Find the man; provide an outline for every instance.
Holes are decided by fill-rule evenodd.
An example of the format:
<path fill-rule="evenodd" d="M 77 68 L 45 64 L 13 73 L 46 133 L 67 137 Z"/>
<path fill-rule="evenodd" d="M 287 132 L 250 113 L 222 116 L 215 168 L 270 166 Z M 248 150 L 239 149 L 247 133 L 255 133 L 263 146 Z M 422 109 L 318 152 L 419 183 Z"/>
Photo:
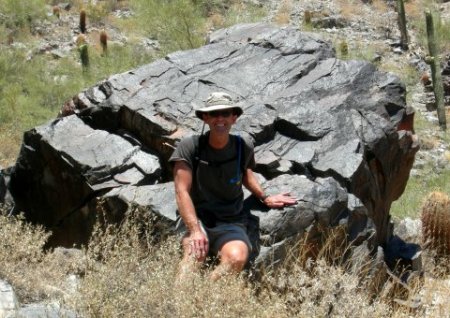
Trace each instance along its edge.
<path fill-rule="evenodd" d="M 252 170 L 255 165 L 253 147 L 252 143 L 239 136 L 230 135 L 230 130 L 243 112 L 242 108 L 234 104 L 230 95 L 218 91 L 209 96 L 204 107 L 196 111 L 196 116 L 209 126 L 209 132 L 203 135 L 183 138 L 169 160 L 174 164 L 174 178 L 178 210 L 183 223 L 179 222 L 180 227 L 186 231 L 182 241 L 184 255 L 180 265 L 180 278 L 204 262 L 208 254 L 219 255 L 220 263 L 211 274 L 211 279 L 215 280 L 226 274 L 241 272 L 247 262 L 251 248 L 251 244 L 246 232 L 246 216 L 242 210 L 243 204 L 243 185 L 266 205 L 271 208 L 281 208 L 298 202 L 287 193 L 268 195 L 263 191 Z"/>

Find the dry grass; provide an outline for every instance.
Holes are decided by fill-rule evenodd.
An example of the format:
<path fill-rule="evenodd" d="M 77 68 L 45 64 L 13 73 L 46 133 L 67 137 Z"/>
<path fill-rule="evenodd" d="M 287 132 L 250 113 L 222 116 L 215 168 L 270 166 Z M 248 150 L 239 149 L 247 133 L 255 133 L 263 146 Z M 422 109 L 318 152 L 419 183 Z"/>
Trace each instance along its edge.
<path fill-rule="evenodd" d="M 22 137 L 22 133 L 13 130 L 12 127 L 8 127 L 2 126 L 0 129 L 0 167 L 7 167 L 13 165 L 19 153 Z"/>
<path fill-rule="evenodd" d="M 277 12 L 274 18 L 274 22 L 279 25 L 285 25 L 289 24 L 290 20 L 290 15 L 292 11 L 292 1 L 290 0 L 283 0 L 279 7 Z"/>
<path fill-rule="evenodd" d="M 360 5 L 356 5 L 354 0 L 349 0 L 351 1 L 345 0 L 340 0 L 336 1 L 337 4 L 340 9 L 340 14 L 346 19 L 350 19 L 358 16 L 361 14 L 361 10 Z"/>
<path fill-rule="evenodd" d="M 386 13 L 389 9 L 388 4 L 387 6 L 386 1 L 380 0 L 373 0 L 371 5 L 377 12 L 382 13 Z"/>
<path fill-rule="evenodd" d="M 251 282 L 244 275 L 237 277 L 227 277 L 216 283 L 207 280 L 209 269 L 205 268 L 201 273 L 195 274 L 183 284 L 174 284 L 180 255 L 180 248 L 176 238 L 154 238 L 154 222 L 145 211 L 135 211 L 130 213 L 120 226 L 97 226 L 89 246 L 82 250 L 67 250 L 43 251 L 42 247 L 48 235 L 43 229 L 26 223 L 23 219 L 0 216 L 0 278 L 9 281 L 15 288 L 21 302 L 51 299 L 57 299 L 84 317 L 308 317 L 411 317 L 434 316 L 449 310 L 445 297 L 449 292 L 448 271 L 439 267 L 434 258 L 429 258 L 431 272 L 427 274 L 423 284 L 403 287 L 396 277 L 389 277 L 375 289 L 371 288 L 372 275 L 365 268 L 370 267 L 369 258 L 357 258 L 357 267 L 345 266 L 343 254 L 348 250 L 339 230 L 323 237 L 326 241 L 325 248 L 317 250 L 315 261 L 309 258 L 304 245 L 300 242 L 283 265 L 264 274 L 259 281 Z M 68 282 L 69 277 L 77 277 L 74 289 Z M 415 299 L 420 299 L 418 308 L 410 309 Z"/>
<path fill-rule="evenodd" d="M 217 12 L 216 13 L 212 13 L 208 18 L 207 25 L 208 25 L 213 28 L 216 29 L 224 27 L 225 21 L 225 19 L 223 15 Z"/>
<path fill-rule="evenodd" d="M 440 139 L 434 136 L 424 136 L 419 139 L 420 144 L 420 148 L 424 150 L 429 150 L 434 149 L 438 147 L 440 143 Z"/>
<path fill-rule="evenodd" d="M 424 11 L 425 9 L 423 0 L 411 0 L 404 3 L 405 7 L 405 12 L 408 17 L 412 19 L 423 19 L 424 17 Z"/>

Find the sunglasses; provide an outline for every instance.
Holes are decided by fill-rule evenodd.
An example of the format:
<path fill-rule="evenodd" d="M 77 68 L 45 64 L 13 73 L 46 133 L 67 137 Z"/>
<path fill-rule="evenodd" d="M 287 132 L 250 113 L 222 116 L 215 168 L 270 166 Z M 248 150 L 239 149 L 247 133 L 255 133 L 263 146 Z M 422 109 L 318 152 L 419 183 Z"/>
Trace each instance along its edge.
<path fill-rule="evenodd" d="M 231 110 L 216 110 L 218 111 L 213 111 L 206 113 L 211 117 L 212 117 L 216 118 L 220 116 L 226 118 L 227 118 L 234 114 L 235 113 Z"/>

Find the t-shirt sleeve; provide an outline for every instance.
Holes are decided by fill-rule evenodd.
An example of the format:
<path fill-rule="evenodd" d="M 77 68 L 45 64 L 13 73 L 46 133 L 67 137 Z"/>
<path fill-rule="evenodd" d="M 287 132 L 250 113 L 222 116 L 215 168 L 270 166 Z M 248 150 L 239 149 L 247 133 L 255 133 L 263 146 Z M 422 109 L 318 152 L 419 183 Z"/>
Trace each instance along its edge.
<path fill-rule="evenodd" d="M 244 144 L 244 151 L 245 157 L 244 166 L 246 169 L 249 168 L 253 170 L 254 170 L 255 166 L 256 166 L 254 152 L 254 147 L 253 142 L 248 138 L 244 138 L 243 136 Z"/>
<path fill-rule="evenodd" d="M 190 167 L 192 170 L 195 154 L 195 149 L 194 136 L 190 136 L 190 137 L 183 138 L 178 144 L 176 149 L 174 151 L 169 159 L 169 161 L 172 165 L 177 161 L 185 161 Z"/>

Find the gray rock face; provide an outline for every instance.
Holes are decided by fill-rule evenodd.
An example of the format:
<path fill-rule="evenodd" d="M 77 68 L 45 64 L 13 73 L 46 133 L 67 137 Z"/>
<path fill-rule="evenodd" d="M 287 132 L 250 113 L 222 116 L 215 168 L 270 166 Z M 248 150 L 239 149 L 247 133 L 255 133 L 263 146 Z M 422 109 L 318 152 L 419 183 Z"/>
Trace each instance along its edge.
<path fill-rule="evenodd" d="M 413 135 L 413 112 L 405 104 L 405 87 L 394 75 L 377 71 L 373 65 L 362 61 L 341 61 L 336 59 L 331 45 L 308 33 L 301 33 L 292 27 L 280 28 L 265 24 L 245 24 L 212 33 L 209 45 L 193 50 L 173 53 L 162 59 L 123 74 L 115 75 L 80 93 L 69 103 L 71 107 L 62 111 L 61 118 L 26 132 L 20 156 L 11 175 L 10 188 L 18 209 L 25 211 L 28 218 L 55 229 L 54 244 L 82 242 L 87 239 L 98 199 L 104 200 L 112 215 L 120 217 L 130 204 L 142 205 L 173 225 L 176 208 L 171 180 L 171 170 L 167 160 L 173 150 L 166 144 L 173 145 L 182 137 L 200 132 L 202 124 L 194 115 L 194 109 L 201 105 L 212 91 L 224 91 L 232 95 L 245 111 L 234 128 L 254 140 L 257 164 L 256 171 L 267 180 L 262 184 L 268 193 L 290 191 L 301 200 L 298 205 L 281 210 L 269 210 L 249 196 L 245 206 L 251 213 L 249 229 L 261 258 L 281 254 L 287 243 L 306 231 L 320 235 L 324 228 L 340 224 L 346 226 L 352 241 L 370 241 L 370 247 L 386 244 L 392 235 L 389 213 L 390 206 L 403 192 L 418 146 Z"/>
<path fill-rule="evenodd" d="M 19 306 L 17 298 L 15 293 L 11 285 L 5 281 L 1 280 L 0 281 L 0 317 L 5 317 L 9 315 L 14 313 L 18 308 Z"/>

